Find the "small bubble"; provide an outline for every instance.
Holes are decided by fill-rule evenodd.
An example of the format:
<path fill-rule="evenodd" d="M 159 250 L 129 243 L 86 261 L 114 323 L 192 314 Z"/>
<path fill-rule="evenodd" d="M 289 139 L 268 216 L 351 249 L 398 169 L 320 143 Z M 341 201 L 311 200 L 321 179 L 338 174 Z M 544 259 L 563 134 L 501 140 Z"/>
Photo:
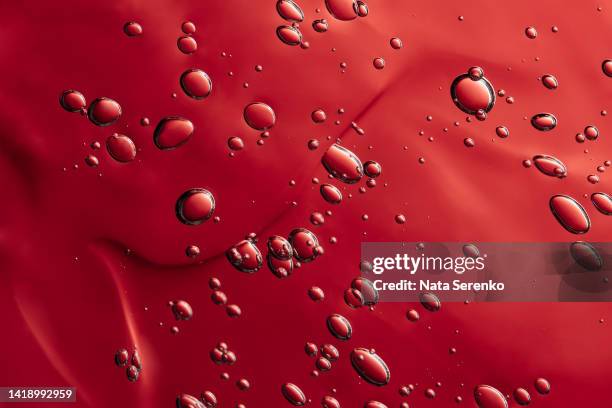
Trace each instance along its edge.
<path fill-rule="evenodd" d="M 143 33 L 143 29 L 141 25 L 139 23 L 132 21 L 125 23 L 123 27 L 123 30 L 126 35 L 130 37 L 135 37 L 139 36 Z"/>
<path fill-rule="evenodd" d="M 176 399 L 176 407 L 179 408 L 203 408 L 201 402 L 195 397 L 191 395 L 187 394 L 180 394 Z"/>
<path fill-rule="evenodd" d="M 189 69 L 181 74 L 180 79 L 180 85 L 186 95 L 194 99 L 199 100 L 204 99 L 209 96 L 212 91 L 212 82 L 209 76 L 203 71 L 199 69 Z"/>
<path fill-rule="evenodd" d="M 474 397 L 475 401 L 479 408 L 507 408 L 508 404 L 506 399 L 502 393 L 495 388 L 491 386 L 487 385 L 477 385 L 474 390 Z"/>
<path fill-rule="evenodd" d="M 285 44 L 293 46 L 300 45 L 303 41 L 301 32 L 297 27 L 285 25 L 277 26 L 276 33 L 277 37 Z"/>
<path fill-rule="evenodd" d="M 137 367 L 133 366 L 135 365 L 130 365 L 126 370 L 126 375 L 129 381 L 133 382 L 137 381 L 139 376 L 140 372 Z"/>
<path fill-rule="evenodd" d="M 121 349 L 116 352 L 115 357 L 115 362 L 117 366 L 121 367 L 126 366 L 129 360 L 129 352 L 125 349 Z"/>
<path fill-rule="evenodd" d="M 176 202 L 175 208 L 176 216 L 183 224 L 190 225 L 198 225 L 209 219 L 215 211 L 215 201 L 213 195 L 207 190 L 200 188 L 193 188 L 183 193 Z"/>
<path fill-rule="evenodd" d="M 321 161 L 328 173 L 343 182 L 349 184 L 357 183 L 363 176 L 364 172 L 363 165 L 357 156 L 349 150 L 335 143 L 334 145 L 330 146 L 323 156 Z"/>
<path fill-rule="evenodd" d="M 177 42 L 177 46 L 180 51 L 185 54 L 192 54 L 197 51 L 198 47 L 197 41 L 191 36 L 185 35 L 187 36 L 182 36 L 178 38 Z"/>
<path fill-rule="evenodd" d="M 382 167 L 378 162 L 374 161 L 368 161 L 363 164 L 364 172 L 368 177 L 375 178 L 381 175 L 382 171 Z"/>
<path fill-rule="evenodd" d="M 543 85 L 548 89 L 553 90 L 557 89 L 559 84 L 555 76 L 548 74 L 544 75 L 543 75 L 541 80 Z"/>
<path fill-rule="evenodd" d="M 278 0 L 276 4 L 276 9 L 280 17 L 290 22 L 297 23 L 304 21 L 304 14 L 300 7 L 292 0 Z"/>
<path fill-rule="evenodd" d="M 382 386 L 389 383 L 391 374 L 387 365 L 373 350 L 369 350 L 365 348 L 355 348 L 350 355 L 350 360 L 353 367 L 360 377 L 369 383 L 378 386 Z"/>
<path fill-rule="evenodd" d="M 380 70 L 384 68 L 385 66 L 385 61 L 382 57 L 378 57 L 373 59 L 373 65 L 376 69 Z"/>
<path fill-rule="evenodd" d="M 530 39 L 534 39 L 536 38 L 538 34 L 536 28 L 532 26 L 530 26 L 525 29 L 525 35 Z"/>
<path fill-rule="evenodd" d="M 102 127 L 111 125 L 117 121 L 121 117 L 122 111 L 121 107 L 118 102 L 112 99 L 104 97 L 97 98 L 91 103 L 87 112 L 89 120 L 94 124 Z"/>
<path fill-rule="evenodd" d="M 309 150 L 316 150 L 319 146 L 320 144 L 318 140 L 316 139 L 312 139 L 308 141 L 308 145 L 307 145 Z"/>
<path fill-rule="evenodd" d="M 612 77 L 612 60 L 608 59 L 607 59 L 603 61 L 601 66 L 604 74 L 609 77 Z"/>
<path fill-rule="evenodd" d="M 357 17 L 358 9 L 358 5 L 356 0 L 325 0 L 325 4 L 327 9 L 332 16 L 339 20 L 347 21 L 355 19 Z"/>
<path fill-rule="evenodd" d="M 337 314 L 331 314 L 327 319 L 327 325 L 328 329 L 333 336 L 340 340 L 347 340 L 351 338 L 352 334 L 352 327 L 350 323 L 344 316 Z"/>
<path fill-rule="evenodd" d="M 181 26 L 181 30 L 186 34 L 192 34 L 196 32 L 196 27 L 194 23 L 190 21 L 184 21 Z"/>
<path fill-rule="evenodd" d="M 78 91 L 74 90 L 64 90 L 60 96 L 60 104 L 66 111 L 71 112 L 77 112 L 81 113 L 85 112 L 86 100 L 83 94 Z"/>
<path fill-rule="evenodd" d="M 555 128 L 557 124 L 557 119 L 553 114 L 547 113 L 540 113 L 535 115 L 531 119 L 531 123 L 534 128 L 540 131 L 549 131 Z"/>
<path fill-rule="evenodd" d="M 544 378 L 537 378 L 534 383 L 534 386 L 538 393 L 545 395 L 549 393 L 550 393 L 551 386 L 548 380 Z"/>
<path fill-rule="evenodd" d="M 200 249 L 198 246 L 194 245 L 188 245 L 185 251 L 186 256 L 191 258 L 195 258 L 199 256 L 200 254 Z"/>
<path fill-rule="evenodd" d="M 356 11 L 359 17 L 365 17 L 369 14 L 369 10 L 367 4 L 364 2 L 360 0 L 358 0 L 357 3 L 357 7 Z"/>
<path fill-rule="evenodd" d="M 315 31 L 319 33 L 323 33 L 328 31 L 329 26 L 327 20 L 325 19 L 319 19 L 314 21 L 313 20 L 312 26 L 314 30 Z"/>
<path fill-rule="evenodd" d="M 97 157 L 94 155 L 88 155 L 84 160 L 86 164 L 90 167 L 96 167 L 99 165 L 99 161 Z"/>
<path fill-rule="evenodd" d="M 247 379 L 243 378 L 240 378 L 236 383 L 237 388 L 242 391 L 248 391 L 246 390 L 250 389 L 250 383 Z"/>
<path fill-rule="evenodd" d="M 496 135 L 501 138 L 507 138 L 509 135 L 509 131 L 507 127 L 505 126 L 499 126 L 497 127 L 496 128 Z"/>
<path fill-rule="evenodd" d="M 599 132 L 598 128 L 592 125 L 588 125 L 590 126 L 586 126 L 583 132 L 585 136 L 588 140 L 595 140 L 599 137 Z"/>
<path fill-rule="evenodd" d="M 323 123 L 327 118 L 327 116 L 325 112 L 321 109 L 315 109 L 311 114 L 311 118 L 314 123 Z"/>
<path fill-rule="evenodd" d="M 244 143 L 242 139 L 239 137 L 235 136 L 229 138 L 227 144 L 228 142 L 228 147 L 232 150 L 236 151 L 241 150 L 244 148 Z"/>
<path fill-rule="evenodd" d="M 473 115 L 481 110 L 485 113 L 489 112 L 493 107 L 495 102 L 495 95 L 493 86 L 484 75 L 482 68 L 478 67 L 471 67 L 466 74 L 462 74 L 455 78 L 451 85 L 451 97 L 456 106 L 461 110 L 466 113 Z"/>
<path fill-rule="evenodd" d="M 317 345 L 311 342 L 307 342 L 305 345 L 305 352 L 308 356 L 313 357 L 317 355 L 318 351 Z"/>
<path fill-rule="evenodd" d="M 281 391 L 283 395 L 292 405 L 297 406 L 303 406 L 307 403 L 307 399 L 305 395 L 301 389 L 296 385 L 292 383 L 286 383 L 281 386 Z"/>
<path fill-rule="evenodd" d="M 262 131 L 273 127 L 276 121 L 276 115 L 272 108 L 268 105 L 262 102 L 253 102 L 245 107 L 243 115 L 247 124 L 254 129 Z"/>
<path fill-rule="evenodd" d="M 397 37 L 392 37 L 389 42 L 391 47 L 396 50 L 399 49 L 403 48 L 403 43 L 401 39 Z"/>
<path fill-rule="evenodd" d="M 513 395 L 514 398 L 518 404 L 524 406 L 528 405 L 531 401 L 531 397 L 527 390 L 523 388 L 518 388 L 514 390 Z"/>
<path fill-rule="evenodd" d="M 185 300 L 181 300 L 171 302 L 172 311 L 174 315 L 176 320 L 190 320 L 193 316 L 193 310 L 191 306 Z"/>
<path fill-rule="evenodd" d="M 320 288 L 316 286 L 312 286 L 308 291 L 308 295 L 313 301 L 318 302 L 324 300 L 325 294 L 324 296 L 324 291 Z"/>
<path fill-rule="evenodd" d="M 588 232 L 590 228 L 590 219 L 583 206 L 570 196 L 564 195 L 554 195 L 549 202 L 550 209 L 557 221 L 569 232 L 576 234 L 582 234 Z"/>
<path fill-rule="evenodd" d="M 240 317 L 242 312 L 239 306 L 234 304 L 233 304 L 226 306 L 226 312 L 229 317 L 234 318 Z"/>
<path fill-rule="evenodd" d="M 108 137 L 106 141 L 106 147 L 109 154 L 113 159 L 117 161 L 122 163 L 126 163 L 134 160 L 136 153 L 136 147 L 132 139 L 127 136 L 115 133 Z"/>

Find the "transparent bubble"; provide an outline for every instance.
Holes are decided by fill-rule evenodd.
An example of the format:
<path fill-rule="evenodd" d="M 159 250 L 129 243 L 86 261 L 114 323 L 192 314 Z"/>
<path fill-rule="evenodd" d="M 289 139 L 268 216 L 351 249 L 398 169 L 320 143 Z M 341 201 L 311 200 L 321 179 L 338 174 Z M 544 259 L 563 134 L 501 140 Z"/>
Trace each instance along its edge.
<path fill-rule="evenodd" d="M 176 203 L 175 210 L 177 218 L 184 224 L 189 225 L 198 225 L 209 219 L 215 211 L 215 201 L 213 196 L 209 191 L 202 188 L 193 188 L 183 193 L 178 199 Z"/>
<path fill-rule="evenodd" d="M 325 4 L 327 9 L 332 16 L 339 20 L 348 21 L 356 18 L 358 10 L 358 5 L 356 0 L 325 0 Z"/>
<path fill-rule="evenodd" d="M 374 385 L 381 386 L 388 384 L 390 380 L 390 371 L 386 363 L 375 353 L 365 348 L 355 348 L 351 353 L 350 360 L 353 367 L 360 376 L 362 378 L 369 383 Z"/>
<path fill-rule="evenodd" d="M 547 89 L 554 90 L 558 88 L 558 81 L 555 76 L 549 74 L 545 74 L 547 75 L 542 76 L 542 83 Z"/>
<path fill-rule="evenodd" d="M 183 300 L 172 301 L 172 311 L 177 321 L 178 320 L 190 320 L 193 316 L 193 310 L 189 303 Z"/>
<path fill-rule="evenodd" d="M 567 176 L 567 169 L 565 165 L 558 159 L 552 156 L 546 155 L 537 155 L 533 157 L 533 163 L 539 171 L 546 175 L 554 177 L 563 178 Z"/>
<path fill-rule="evenodd" d="M 263 259 L 261 253 L 255 244 L 250 240 L 243 240 L 238 243 L 226 251 L 226 256 L 230 263 L 237 269 L 242 272 L 251 273 L 257 272 L 263 266 Z"/>
<path fill-rule="evenodd" d="M 451 85 L 451 97 L 456 106 L 461 110 L 466 113 L 474 115 L 481 110 L 485 113 L 489 112 L 494 106 L 496 97 L 493 86 L 484 75 L 484 71 L 478 67 L 471 67 L 466 74 L 462 74 L 455 78 Z"/>
<path fill-rule="evenodd" d="M 345 183 L 352 184 L 358 182 L 363 177 L 364 171 L 362 163 L 354 153 L 347 149 L 335 143 L 334 145 L 330 146 L 321 159 L 323 165 L 328 172 L 336 178 Z"/>
<path fill-rule="evenodd" d="M 555 116 L 550 113 L 540 113 L 535 115 L 531 119 L 531 123 L 534 128 L 540 131 L 549 131 L 555 128 L 557 124 L 557 120 Z"/>
<path fill-rule="evenodd" d="M 427 310 L 431 312 L 438 312 L 441 308 L 441 303 L 438 297 L 433 293 L 428 292 L 419 294 L 419 299 L 422 306 Z"/>
<path fill-rule="evenodd" d="M 301 31 L 297 27 L 286 25 L 282 25 L 277 27 L 276 32 L 278 38 L 284 43 L 288 45 L 294 46 L 302 44 L 303 39 Z"/>
<path fill-rule="evenodd" d="M 131 138 L 127 136 L 115 133 L 108 137 L 106 141 L 106 147 L 109 154 L 113 159 L 117 161 L 122 163 L 126 163 L 134 160 L 137 151 L 134 143 Z"/>
<path fill-rule="evenodd" d="M 315 31 L 321 33 L 327 32 L 329 27 L 329 25 L 326 19 L 320 19 L 313 21 L 312 26 L 314 30 Z"/>
<path fill-rule="evenodd" d="M 270 106 L 262 102 L 254 102 L 245 107 L 243 115 L 246 122 L 251 128 L 262 131 L 266 130 L 274 126 L 276 119 L 275 113 Z"/>
<path fill-rule="evenodd" d="M 129 22 L 125 23 L 123 27 L 123 30 L 126 35 L 130 37 L 136 37 L 142 35 L 143 31 L 142 27 L 139 23 L 132 21 Z"/>
<path fill-rule="evenodd" d="M 83 94 L 78 91 L 74 90 L 64 90 L 60 96 L 60 104 L 66 111 L 71 112 L 75 112 L 84 113 L 86 105 L 86 100 Z"/>
<path fill-rule="evenodd" d="M 203 71 L 199 69 L 189 69 L 180 76 L 180 85 L 186 95 L 194 99 L 201 100 L 209 96 L 212 91 L 212 82 L 209 76 Z"/>
<path fill-rule="evenodd" d="M 161 119 L 154 131 L 154 142 L 157 147 L 162 150 L 173 150 L 185 144 L 191 137 L 194 131 L 194 125 L 190 120 L 177 116 L 169 116 Z"/>
<path fill-rule="evenodd" d="M 502 393 L 495 388 L 491 386 L 487 385 L 477 385 L 474 390 L 474 397 L 475 401 L 479 408 L 508 408 L 508 404 L 506 399 Z"/>
<path fill-rule="evenodd" d="M 284 383 L 281 388 L 281 392 L 288 402 L 295 406 L 304 406 L 307 401 L 306 397 L 302 390 L 296 385 L 292 383 Z"/>
<path fill-rule="evenodd" d="M 198 47 L 197 41 L 196 41 L 194 37 L 187 35 L 186 36 L 182 36 L 178 38 L 177 42 L 177 46 L 180 51 L 185 54 L 192 54 L 197 51 Z"/>
<path fill-rule="evenodd" d="M 555 195 L 550 199 L 549 204 L 551 211 L 559 223 L 568 231 L 575 234 L 582 234 L 587 232 L 590 228 L 590 219 L 583 206 L 570 196 L 564 195 Z"/>
<path fill-rule="evenodd" d="M 292 0 L 278 0 L 276 4 L 276 8 L 279 15 L 284 19 L 288 21 L 298 23 L 304 21 L 304 14 L 300 7 Z"/>
<path fill-rule="evenodd" d="M 350 323 L 344 316 L 337 314 L 331 314 L 327 319 L 327 326 L 331 334 L 338 339 L 346 341 L 351 338 L 352 334 L 352 327 Z"/>
<path fill-rule="evenodd" d="M 399 49 L 403 48 L 403 43 L 401 39 L 397 37 L 394 37 L 390 39 L 390 46 L 394 49 Z"/>
<path fill-rule="evenodd" d="M 605 215 L 612 215 L 612 198 L 609 194 L 602 192 L 596 192 L 591 195 L 591 200 L 596 209 Z"/>
<path fill-rule="evenodd" d="M 319 242 L 315 234 L 304 228 L 299 228 L 292 230 L 288 238 L 288 239 L 293 249 L 293 255 L 299 262 L 310 262 L 317 258 L 321 254 L 320 249 Z"/>
<path fill-rule="evenodd" d="M 122 111 L 121 107 L 118 102 L 112 99 L 104 97 L 100 97 L 95 99 L 90 105 L 88 111 L 87 110 L 89 120 L 94 124 L 102 127 L 112 125 L 121 117 Z"/>
<path fill-rule="evenodd" d="M 325 201 L 331 204 L 338 204 L 342 202 L 343 197 L 341 191 L 336 187 L 330 184 L 322 184 L 320 187 L 320 192 Z"/>

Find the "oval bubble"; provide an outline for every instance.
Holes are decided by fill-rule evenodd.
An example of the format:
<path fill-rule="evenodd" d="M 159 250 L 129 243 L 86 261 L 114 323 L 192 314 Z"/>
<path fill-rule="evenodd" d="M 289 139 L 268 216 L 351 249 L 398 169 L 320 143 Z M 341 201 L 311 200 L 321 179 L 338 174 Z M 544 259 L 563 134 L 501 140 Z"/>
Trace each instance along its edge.
<path fill-rule="evenodd" d="M 351 353 L 350 358 L 352 366 L 363 379 L 369 383 L 378 386 L 383 386 L 389 383 L 390 379 L 390 371 L 386 363 L 375 353 L 365 348 L 355 348 Z"/>

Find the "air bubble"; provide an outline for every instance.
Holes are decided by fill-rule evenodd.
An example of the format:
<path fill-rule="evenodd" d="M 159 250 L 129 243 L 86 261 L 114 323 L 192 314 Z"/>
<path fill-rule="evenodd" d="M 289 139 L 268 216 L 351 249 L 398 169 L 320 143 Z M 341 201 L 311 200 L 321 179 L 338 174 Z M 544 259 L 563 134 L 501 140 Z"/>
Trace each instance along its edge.
<path fill-rule="evenodd" d="M 215 201 L 213 196 L 209 191 L 202 188 L 195 188 L 185 191 L 179 198 L 176 203 L 175 210 L 177 218 L 184 224 L 189 225 L 199 225 L 210 218 L 214 212 L 215 208 Z"/>
<path fill-rule="evenodd" d="M 204 99 L 209 96 L 212 91 L 212 82 L 209 76 L 203 71 L 199 69 L 189 69 L 180 76 L 180 85 L 186 95 L 194 99 L 199 100 Z"/>

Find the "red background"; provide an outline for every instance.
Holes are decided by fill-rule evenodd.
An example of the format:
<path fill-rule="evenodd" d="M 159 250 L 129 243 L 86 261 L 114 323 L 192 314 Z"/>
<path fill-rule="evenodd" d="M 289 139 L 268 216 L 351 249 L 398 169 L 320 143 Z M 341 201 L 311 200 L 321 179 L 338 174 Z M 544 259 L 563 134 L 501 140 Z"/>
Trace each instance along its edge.
<path fill-rule="evenodd" d="M 379 304 L 374 311 L 349 309 L 342 300 L 343 291 L 358 273 L 360 241 L 570 241 L 576 238 L 561 227 L 547 208 L 553 194 L 570 194 L 586 207 L 593 225 L 585 240 L 610 241 L 611 219 L 597 212 L 584 194 L 610 190 L 610 168 L 594 186 L 585 178 L 612 156 L 610 117 L 600 115 L 610 101 L 612 80 L 602 73 L 601 62 L 610 56 L 612 3 L 585 1 L 470 1 L 389 2 L 369 0 L 369 16 L 344 23 L 330 16 L 322 1 L 298 1 L 307 17 L 300 27 L 311 48 L 289 47 L 278 40 L 274 31 L 282 22 L 272 1 L 124 1 L 4 2 L 0 7 L 0 171 L 3 189 L 0 218 L 0 305 L 3 312 L 0 386 L 77 386 L 78 407 L 171 407 L 177 394 L 213 390 L 223 407 L 285 407 L 280 385 L 288 381 L 299 385 L 315 406 L 333 387 L 343 407 L 360 407 L 368 399 L 377 399 L 394 408 L 406 400 L 413 407 L 448 407 L 459 394 L 464 406 L 473 407 L 472 387 L 485 382 L 510 395 L 517 386 L 529 389 L 535 407 L 605 406 L 610 403 L 609 386 L 612 362 L 609 304 L 446 304 L 434 315 L 417 304 Z M 257 233 L 261 250 L 269 234 L 287 235 L 296 226 L 314 230 L 326 254 L 280 281 L 265 268 L 253 275 L 241 274 L 228 263 L 222 252 L 251 232 Z M 336 137 L 363 160 L 378 160 L 384 169 L 377 186 L 360 195 L 359 185 L 341 186 L 346 200 L 333 208 L 322 199 L 312 178 L 329 181 L 319 158 Z M 467 122 L 448 95 L 451 81 L 474 65 L 482 67 L 493 86 L 516 99 L 512 105 L 500 97 L 485 122 Z M 120 101 L 123 117 L 110 128 L 96 128 L 84 117 L 63 111 L 57 99 L 64 89 L 78 89 L 90 100 L 103 95 Z M 177 222 L 173 204 L 183 190 L 200 186 L 214 193 L 221 222 L 192 227 Z M 177 114 L 190 118 L 197 127 L 193 139 L 175 151 L 159 151 L 152 142 L 153 127 L 162 117 Z M 375 348 L 391 369 L 391 383 L 379 388 L 359 380 L 347 357 L 354 347 Z M 256 145 L 259 135 L 241 119 L 246 103 L 264 101 L 274 108 L 278 119 L 263 147 Z M 103 150 L 92 152 L 90 142 L 105 140 L 113 131 L 129 135 L 140 149 L 134 163 L 118 164 Z M 305 341 L 336 344 L 342 356 L 330 372 L 312 378 L 313 360 L 303 352 Z M 191 100 L 179 88 L 178 78 L 185 69 L 202 68 L 213 80 L 213 93 L 203 101 Z M 568 177 L 560 180 L 523 167 L 521 161 L 539 153 L 555 155 L 568 166 Z M 145 366 L 137 383 L 130 383 L 112 360 L 116 349 L 138 347 Z M 209 277 L 219 277 L 230 302 L 242 307 L 242 316 L 232 320 L 210 300 Z M 353 339 L 341 344 L 324 327 L 327 315 L 341 313 L 353 323 Z M 175 46 L 184 20 L 194 21 L 199 49 L 193 56 L 183 55 Z M 172 335 L 169 329 L 175 322 L 166 302 L 186 299 L 195 310 L 192 321 L 178 323 L 180 334 Z M 239 356 L 230 368 L 214 366 L 207 353 L 222 339 Z M 541 111 L 554 113 L 560 122 L 552 132 L 537 132 L 526 119 Z M 578 145 L 573 136 L 591 123 L 600 129 L 599 140 Z M 553 384 L 550 395 L 538 396 L 531 384 L 542 375 Z M 134 19 L 145 29 L 141 37 L 127 38 L 121 26 Z M 332 210 L 323 227 L 309 225 L 310 212 Z M 247 145 L 231 159 L 226 141 L 239 135 Z M 551 92 L 537 80 L 543 74 L 555 74 L 561 86 Z M 313 303 L 305 292 L 315 284 L 327 293 L 323 303 Z M 315 33 L 310 25 L 315 18 L 326 18 L 331 26 L 326 34 Z M 186 245 L 198 243 L 203 253 L 196 262 L 184 256 Z M 313 124 L 309 114 L 318 107 L 328 112 L 325 124 Z M 414 307 L 422 314 L 418 324 L 405 320 L 405 311 Z M 397 388 L 410 383 L 419 384 L 413 394 L 403 399 Z M 89 168 L 82 160 L 93 152 L 100 160 L 99 168 Z M 524 36 L 526 26 L 535 26 L 540 34 L 534 41 Z M 494 135 L 498 124 L 511 129 L 507 140 Z M 384 70 L 373 69 L 372 60 L 380 55 L 387 61 Z M 252 388 L 241 392 L 233 383 L 244 376 Z M 393 51 L 388 39 L 400 36 L 405 47 Z M 428 386 L 436 389 L 437 397 L 429 401 L 422 393 Z M 306 141 L 318 138 L 322 147 L 310 152 Z M 366 133 L 360 137 L 349 125 L 355 120 Z M 462 144 L 466 136 L 477 141 L 471 150 Z M 408 221 L 400 226 L 393 219 L 400 212 Z M 139 126 L 141 117 L 151 118 L 152 127 Z M 224 369 L 231 374 L 228 382 L 218 378 Z"/>

